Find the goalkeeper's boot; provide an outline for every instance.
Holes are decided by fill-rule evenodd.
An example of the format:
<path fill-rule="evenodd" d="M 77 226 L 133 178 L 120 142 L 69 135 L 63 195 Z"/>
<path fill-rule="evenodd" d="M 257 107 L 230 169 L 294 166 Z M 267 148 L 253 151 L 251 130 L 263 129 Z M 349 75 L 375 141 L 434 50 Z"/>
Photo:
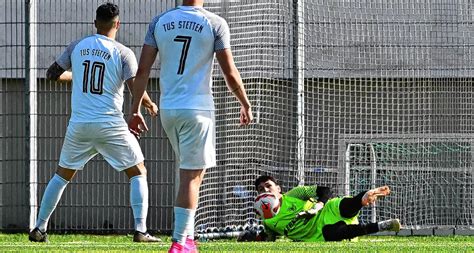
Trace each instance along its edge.
<path fill-rule="evenodd" d="M 198 253 L 198 251 L 196 243 L 194 240 L 188 237 L 186 240 L 184 247 L 184 252 L 189 253 Z"/>
<path fill-rule="evenodd" d="M 161 239 L 154 236 L 153 236 L 147 232 L 144 233 L 139 231 L 135 231 L 133 239 L 134 242 L 161 242 Z"/>
<path fill-rule="evenodd" d="M 169 250 L 168 249 L 168 253 L 180 253 L 185 252 L 185 250 L 184 246 L 178 243 L 173 241 L 171 246 Z"/>
<path fill-rule="evenodd" d="M 362 206 L 367 206 L 374 203 L 377 199 L 379 197 L 383 197 L 388 195 L 389 193 L 390 195 L 390 188 L 387 186 L 383 186 L 381 187 L 380 187 L 367 191 L 362 198 Z"/>
<path fill-rule="evenodd" d="M 383 221 L 377 223 L 378 225 L 379 231 L 390 231 L 399 232 L 401 227 L 401 225 L 399 219 L 391 219 Z"/>
<path fill-rule="evenodd" d="M 33 242 L 48 242 L 47 233 L 45 232 L 40 231 L 39 228 L 34 228 L 33 230 L 29 232 L 29 240 Z"/>

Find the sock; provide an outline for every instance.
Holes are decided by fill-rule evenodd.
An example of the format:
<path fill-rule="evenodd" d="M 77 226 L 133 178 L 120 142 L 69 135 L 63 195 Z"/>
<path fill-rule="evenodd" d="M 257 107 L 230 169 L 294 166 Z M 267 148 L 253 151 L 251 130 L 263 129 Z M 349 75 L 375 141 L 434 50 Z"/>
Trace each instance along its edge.
<path fill-rule="evenodd" d="M 351 239 L 360 236 L 374 233 L 378 232 L 378 227 L 377 223 L 361 224 L 351 224 L 347 225 L 344 221 L 340 221 L 336 223 L 329 225 L 325 225 L 322 230 L 323 236 L 325 239 L 325 241 L 339 241 L 347 239 Z"/>
<path fill-rule="evenodd" d="M 379 223 L 369 223 L 365 226 L 367 226 L 367 230 L 368 234 L 371 234 L 376 233 L 380 231 L 378 224 Z"/>
<path fill-rule="evenodd" d="M 148 207 L 148 189 L 147 178 L 143 175 L 138 175 L 140 176 L 135 176 L 130 179 L 130 200 L 134 218 L 135 222 L 135 230 L 144 233 L 147 231 L 146 222 Z"/>
<path fill-rule="evenodd" d="M 192 233 L 190 236 L 194 237 L 194 218 L 196 210 L 183 208 L 174 206 L 174 213 L 175 221 L 173 233 L 173 240 L 178 243 L 182 245 L 184 245 L 186 241 L 186 238 L 190 232 L 190 228 L 192 225 Z"/>
<path fill-rule="evenodd" d="M 191 212 L 190 219 L 186 226 L 186 229 L 185 229 L 187 237 L 188 238 L 192 240 L 194 240 L 194 234 L 195 216 L 196 210 L 190 209 L 189 209 Z"/>
<path fill-rule="evenodd" d="M 41 203 L 37 221 L 36 222 L 36 226 L 41 232 L 46 232 L 47 228 L 48 222 L 52 213 L 55 209 L 61 197 L 64 190 L 69 182 L 64 179 L 58 175 L 55 174 L 48 184 L 45 190 Z"/>

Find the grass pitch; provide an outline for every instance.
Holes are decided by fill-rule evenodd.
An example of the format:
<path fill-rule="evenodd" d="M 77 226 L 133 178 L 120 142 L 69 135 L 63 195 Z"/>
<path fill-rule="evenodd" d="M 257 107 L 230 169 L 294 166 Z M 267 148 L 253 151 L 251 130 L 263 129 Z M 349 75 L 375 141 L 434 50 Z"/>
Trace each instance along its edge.
<path fill-rule="evenodd" d="M 365 236 L 354 242 L 335 242 L 313 243 L 292 242 L 285 239 L 280 239 L 275 242 L 237 242 L 231 239 L 200 242 L 199 247 L 200 252 L 283 252 L 287 253 L 298 252 L 370 252 L 388 252 L 392 253 L 409 252 L 474 252 L 474 236 L 445 236 L 441 237 L 429 236 Z M 27 234 L 0 234 L 0 252 L 7 252 L 166 252 L 171 244 L 169 236 L 160 237 L 164 242 L 151 244 L 137 243 L 132 243 L 132 235 L 115 235 L 53 234 L 49 235 L 50 243 L 29 243 Z"/>

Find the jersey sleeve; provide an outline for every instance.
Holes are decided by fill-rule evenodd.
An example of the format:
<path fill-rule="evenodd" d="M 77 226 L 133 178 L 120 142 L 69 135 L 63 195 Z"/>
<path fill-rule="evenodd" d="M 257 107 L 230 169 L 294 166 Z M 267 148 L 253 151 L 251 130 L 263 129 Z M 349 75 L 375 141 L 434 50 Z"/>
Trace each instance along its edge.
<path fill-rule="evenodd" d="M 157 17 L 153 18 L 148 27 L 147 33 L 146 33 L 145 37 L 144 44 L 147 45 L 151 46 L 155 48 L 159 48 L 158 47 L 155 36 L 155 29 L 159 19 L 159 16 L 155 16 Z"/>
<path fill-rule="evenodd" d="M 62 54 L 56 59 L 56 63 L 62 68 L 65 70 L 67 70 L 71 69 L 72 65 L 71 56 L 73 51 L 75 47 L 79 42 L 81 40 L 77 40 L 68 45 L 68 46 Z"/>
<path fill-rule="evenodd" d="M 137 60 L 132 50 L 131 50 L 127 48 L 123 50 L 122 55 L 122 80 L 127 80 L 136 76 L 137 68 L 138 70 L 138 65 Z"/>
<path fill-rule="evenodd" d="M 297 186 L 286 193 L 285 195 L 303 200 L 308 200 L 312 198 L 313 199 L 317 199 L 317 186 Z"/>
<path fill-rule="evenodd" d="M 219 17 L 218 17 L 215 24 L 214 29 L 215 36 L 214 51 L 218 51 L 223 49 L 230 48 L 230 31 L 229 27 L 227 23 L 223 18 Z"/>

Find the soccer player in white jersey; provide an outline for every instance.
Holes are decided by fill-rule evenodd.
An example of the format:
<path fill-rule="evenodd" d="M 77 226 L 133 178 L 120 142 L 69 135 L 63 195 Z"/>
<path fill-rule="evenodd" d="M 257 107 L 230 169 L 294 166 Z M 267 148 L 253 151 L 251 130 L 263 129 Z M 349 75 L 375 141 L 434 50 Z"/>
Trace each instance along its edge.
<path fill-rule="evenodd" d="M 57 205 L 65 188 L 78 170 L 82 170 L 85 164 L 99 152 L 116 171 L 124 171 L 130 180 L 130 200 L 135 221 L 135 231 L 133 241 L 138 242 L 156 242 L 161 240 L 147 233 L 146 220 L 148 209 L 148 188 L 143 154 L 136 138 L 129 130 L 122 111 L 124 96 L 124 80 L 131 87 L 137 70 L 137 61 L 132 51 L 115 40 L 116 33 L 120 26 L 118 5 L 107 3 L 97 7 L 95 24 L 98 33 L 83 38 L 70 44 L 62 55 L 51 65 L 46 74 L 48 79 L 67 82 L 72 81 L 72 112 L 61 152 L 58 169 L 46 188 L 41 203 L 36 226 L 29 234 L 29 241 L 42 242 L 47 241 L 46 229 L 50 217 Z M 152 115 L 156 115 L 158 109 L 145 92 L 143 104 Z"/>
<path fill-rule="evenodd" d="M 176 154 L 179 164 L 179 186 L 174 211 L 174 226 L 172 238 L 173 242 L 169 252 L 198 252 L 193 239 L 195 214 L 198 205 L 199 189 L 206 169 L 216 165 L 215 144 L 215 121 L 211 74 L 213 67 L 213 60 L 215 54 L 221 68 L 228 87 L 240 103 L 240 125 L 247 125 L 253 120 L 251 105 L 247 97 L 239 72 L 235 66 L 230 48 L 230 38 L 229 27 L 224 19 L 208 11 L 203 8 L 203 0 L 184 0 L 182 5 L 168 11 L 154 18 L 150 23 L 141 54 L 135 83 L 132 89 L 133 96 L 140 97 L 145 91 L 151 68 L 158 54 L 161 62 L 160 77 L 160 117 L 165 131 Z M 131 110 L 133 117 L 129 122 L 129 128 L 135 130 L 137 134 L 142 130 L 138 127 L 144 123 L 139 109 L 141 102 L 137 100 L 133 103 Z"/>

